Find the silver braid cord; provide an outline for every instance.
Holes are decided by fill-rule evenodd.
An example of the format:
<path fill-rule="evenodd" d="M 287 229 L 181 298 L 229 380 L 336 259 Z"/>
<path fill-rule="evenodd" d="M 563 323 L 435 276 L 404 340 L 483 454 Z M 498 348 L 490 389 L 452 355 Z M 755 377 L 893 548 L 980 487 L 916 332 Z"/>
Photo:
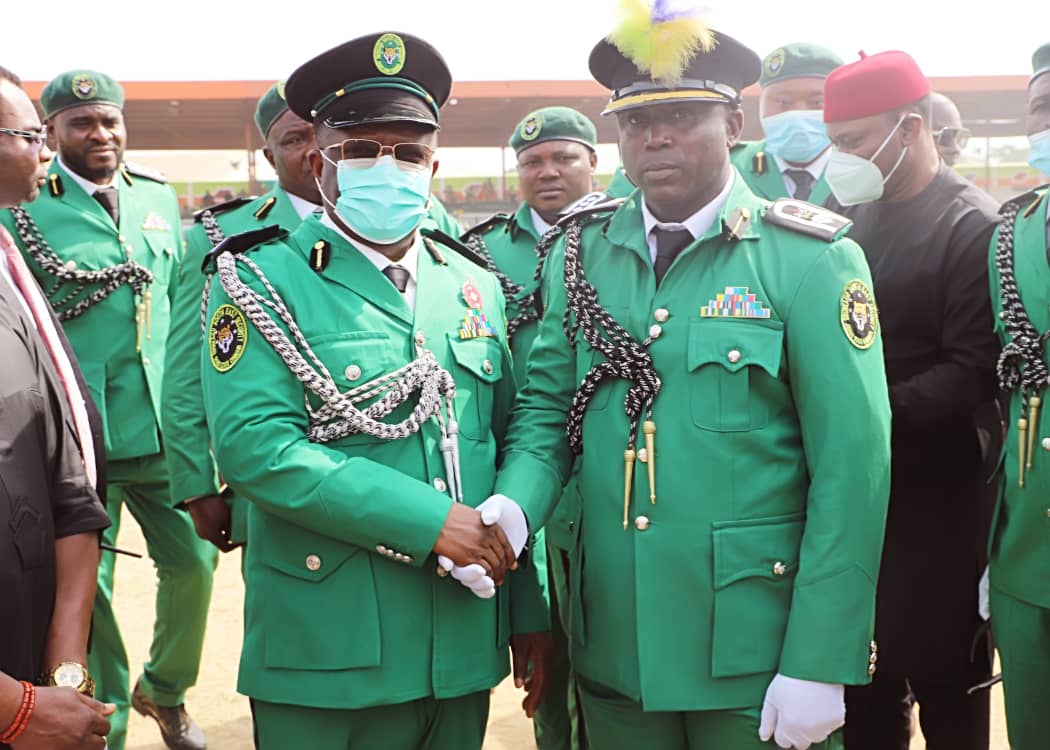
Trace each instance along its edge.
<path fill-rule="evenodd" d="M 1050 335 L 1050 331 L 1040 334 L 1030 321 L 1017 287 L 1014 266 L 1014 236 L 1017 214 L 1022 206 L 1016 202 L 1011 202 L 1004 207 L 996 253 L 996 264 L 1000 280 L 1001 308 L 1000 318 L 1005 324 L 1010 340 L 1002 349 L 997 365 L 997 373 L 1000 385 L 1004 390 L 1013 391 L 1019 387 L 1027 394 L 1040 394 L 1050 383 L 1050 376 L 1044 356 L 1045 342 Z"/>
<path fill-rule="evenodd" d="M 200 215 L 201 224 L 212 247 L 215 247 L 226 239 L 225 235 L 212 212 L 206 208 Z M 209 301 L 211 281 L 213 274 L 207 272 L 202 294 L 201 311 L 201 326 L 203 335 L 207 336 L 207 310 Z"/>
<path fill-rule="evenodd" d="M 402 439 L 416 433 L 428 419 L 436 418 L 442 433 L 441 449 L 446 458 L 455 462 L 448 474 L 448 488 L 453 499 L 462 499 L 462 490 L 458 460 L 458 429 L 454 416 L 455 385 L 452 374 L 440 367 L 434 354 L 416 342 L 417 358 L 400 369 L 342 393 L 327 369 L 312 350 L 284 302 L 261 269 L 249 258 L 227 252 L 217 258 L 218 274 L 224 289 L 232 301 L 248 318 L 300 382 L 320 399 L 322 405 L 315 411 L 306 400 L 309 424 L 307 435 L 312 442 L 326 443 L 353 434 L 365 434 L 384 440 Z M 263 284 L 268 297 L 255 292 L 242 282 L 237 273 L 237 263 L 248 268 Z M 380 421 L 401 405 L 409 401 L 413 394 L 419 394 L 410 415 L 400 422 L 389 423 Z M 294 344 L 267 312 L 267 308 L 276 314 L 292 334 Z M 355 405 L 379 397 L 377 401 L 362 410 Z M 447 417 L 441 415 L 444 404 Z"/>
<path fill-rule="evenodd" d="M 129 285 L 135 295 L 142 299 L 154 279 L 151 271 L 132 260 L 113 266 L 95 271 L 77 270 L 72 262 L 64 262 L 47 242 L 34 221 L 24 209 L 15 207 L 10 209 L 17 233 L 27 253 L 43 271 L 55 280 L 44 292 L 60 321 L 66 321 L 80 316 L 92 306 L 103 300 L 124 284 Z M 57 299 L 57 291 L 64 282 L 74 287 L 63 297 Z M 88 286 L 98 287 L 93 291 L 82 297 Z"/>

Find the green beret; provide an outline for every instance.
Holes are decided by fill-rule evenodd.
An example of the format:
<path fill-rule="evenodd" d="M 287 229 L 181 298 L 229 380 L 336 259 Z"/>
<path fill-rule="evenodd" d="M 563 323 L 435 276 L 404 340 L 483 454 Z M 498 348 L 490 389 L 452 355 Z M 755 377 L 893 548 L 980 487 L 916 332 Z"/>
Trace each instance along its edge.
<path fill-rule="evenodd" d="M 826 78 L 831 71 L 843 64 L 843 60 L 832 51 L 824 47 L 807 43 L 794 43 L 776 49 L 763 60 L 761 75 L 759 81 L 760 87 L 765 88 L 768 84 L 788 79 L 807 77 Z"/>
<path fill-rule="evenodd" d="M 581 143 L 594 150 L 597 139 L 596 128 L 592 121 L 579 111 L 566 107 L 548 107 L 531 112 L 519 123 L 509 140 L 509 145 L 514 149 L 516 154 L 536 144 L 552 140 L 567 140 Z"/>
<path fill-rule="evenodd" d="M 1044 73 L 1050 72 L 1050 42 L 1038 48 L 1033 55 L 1032 59 L 1033 69 L 1032 80 Z"/>
<path fill-rule="evenodd" d="M 121 85 L 109 76 L 95 71 L 81 69 L 66 72 L 51 80 L 43 89 L 40 100 L 45 116 L 49 117 L 68 108 L 88 104 L 110 104 L 122 109 L 124 105 L 124 93 Z"/>
<path fill-rule="evenodd" d="M 279 117 L 289 108 L 284 95 L 284 81 L 279 81 L 271 86 L 258 101 L 254 118 L 257 126 L 263 138 L 267 137 L 269 130 Z"/>

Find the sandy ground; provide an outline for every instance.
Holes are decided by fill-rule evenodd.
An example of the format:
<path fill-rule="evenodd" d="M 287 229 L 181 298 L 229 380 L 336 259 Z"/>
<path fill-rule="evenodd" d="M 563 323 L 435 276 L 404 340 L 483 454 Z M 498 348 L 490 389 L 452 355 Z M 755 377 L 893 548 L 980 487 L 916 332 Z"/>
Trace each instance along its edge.
<path fill-rule="evenodd" d="M 236 673 L 242 633 L 242 606 L 243 586 L 240 574 L 240 552 L 222 556 L 216 576 L 201 671 L 197 686 L 187 695 L 187 709 L 204 729 L 211 750 L 252 750 L 251 729 L 247 700 L 235 691 Z M 136 678 L 147 656 L 152 629 L 155 588 L 155 570 L 149 561 L 122 557 L 117 564 L 115 604 L 130 658 L 132 681 Z M 493 698 L 485 750 L 535 750 L 531 724 L 520 709 L 520 692 L 515 690 L 512 683 L 505 682 L 497 688 Z M 165 750 L 155 723 L 131 712 L 127 750 Z M 1003 717 L 1001 687 L 993 690 L 992 750 L 1008 750 Z M 129 514 L 125 514 L 118 544 L 123 548 L 140 551 L 145 549 L 140 530 Z M 920 736 L 912 744 L 912 750 L 922 750 L 925 746 Z"/>

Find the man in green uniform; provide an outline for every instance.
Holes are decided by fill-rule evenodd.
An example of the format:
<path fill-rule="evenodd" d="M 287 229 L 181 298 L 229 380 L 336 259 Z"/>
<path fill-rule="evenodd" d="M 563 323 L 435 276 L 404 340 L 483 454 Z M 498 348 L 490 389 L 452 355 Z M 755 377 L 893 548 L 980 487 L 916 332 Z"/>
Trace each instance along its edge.
<path fill-rule="evenodd" d="M 1003 350 L 999 363 L 1000 385 L 1011 394 L 1007 423 L 1005 479 L 993 526 L 990 553 L 990 607 L 994 632 L 1001 659 L 1009 740 L 1013 750 L 1033 750 L 1047 746 L 1046 722 L 1040 697 L 1050 670 L 1050 578 L 1050 471 L 1047 454 L 1050 449 L 1050 433 L 1044 407 L 1050 362 L 1043 339 L 1050 328 L 1050 272 L 1047 264 L 1050 223 L 1046 186 L 1007 202 L 1002 208 L 1003 220 L 990 247 L 991 293 Z M 1050 43 L 1039 48 L 1033 57 L 1034 74 L 1029 84 L 1027 128 L 1031 147 L 1030 164 L 1050 176 Z"/>
<path fill-rule="evenodd" d="M 731 151 L 732 162 L 754 194 L 769 200 L 785 197 L 792 197 L 820 205 L 828 198 L 829 190 L 823 175 L 831 152 L 823 120 L 823 83 L 828 74 L 843 62 L 834 52 L 818 45 L 796 42 L 777 49 L 763 60 L 759 82 L 761 89 L 759 109 L 765 139 L 739 145 Z"/>
<path fill-rule="evenodd" d="M 174 298 L 171 329 L 168 342 L 168 364 L 165 370 L 163 423 L 173 503 L 187 506 L 199 536 L 226 552 L 245 542 L 246 506 L 228 491 L 221 496 L 219 478 L 212 456 L 203 407 L 201 387 L 201 357 L 202 343 L 201 298 L 206 282 L 200 271 L 205 255 L 225 237 L 274 224 L 292 232 L 312 212 L 320 209 L 321 199 L 306 155 L 317 146 L 313 126 L 288 109 L 282 81 L 271 86 L 258 102 L 254 120 L 265 142 L 263 153 L 277 174 L 277 186 L 256 199 L 238 199 L 202 210 L 195 217 L 195 223 L 186 234 L 186 251 L 179 268 L 179 277 Z"/>
<path fill-rule="evenodd" d="M 516 127 L 508 141 L 517 158 L 517 171 L 524 200 L 514 215 L 499 214 L 468 231 L 462 238 L 485 259 L 489 268 L 499 279 L 508 304 L 510 346 L 515 358 L 516 382 L 524 384 L 526 359 L 536 333 L 538 317 L 537 277 L 537 243 L 563 213 L 591 194 L 596 163 L 596 127 L 585 115 L 568 107 L 548 107 L 529 113 Z M 578 717 L 574 690 L 570 690 L 571 678 L 567 637 L 567 610 L 560 604 L 568 602 L 566 564 L 575 525 L 575 491 L 571 487 L 566 499 L 542 530 L 546 545 L 546 561 L 555 648 L 550 690 L 534 718 L 536 741 L 541 750 L 587 746 Z M 595 200 L 608 200 L 604 194 L 595 194 Z"/>
<path fill-rule="evenodd" d="M 864 683 L 875 670 L 874 603 L 889 480 L 889 408 L 877 314 L 863 252 L 843 235 L 849 224 L 838 216 L 796 200 L 762 201 L 751 193 L 730 164 L 728 148 L 742 132 L 741 91 L 759 77 L 759 58 L 730 37 L 700 27 L 683 41 L 684 70 L 646 56 L 665 21 L 657 15 L 646 28 L 622 26 L 593 49 L 589 68 L 613 94 L 605 112 L 617 115 L 621 159 L 639 188 L 614 212 L 595 210 L 563 224 L 565 238 L 554 247 L 544 270 L 545 311 L 529 359 L 527 382 L 518 398 L 496 487 L 538 523 L 551 512 L 576 458 L 581 510 L 570 568 L 571 645 L 590 743 L 601 749 L 763 748 L 772 737 L 781 748 L 840 747 L 836 730 L 844 721 L 843 683 Z"/>
<path fill-rule="evenodd" d="M 117 705 L 108 742 L 111 750 L 123 750 L 129 705 L 156 718 L 167 746 L 173 748 L 205 748 L 204 735 L 182 706 L 185 692 L 197 678 L 216 552 L 196 536 L 189 517 L 171 507 L 160 427 L 161 393 L 172 284 L 183 249 L 176 196 L 159 174 L 122 162 L 126 138 L 122 89 L 109 75 L 77 69 L 58 76 L 45 87 L 40 98 L 57 156 L 49 168 L 47 188 L 35 202 L 0 215 L 0 222 L 11 231 L 60 319 L 80 362 L 89 389 L 101 412 L 108 465 L 107 509 L 112 522 L 103 541 L 114 544 L 125 503 L 142 528 L 148 551 L 158 570 L 156 617 L 150 659 L 129 695 L 129 663 L 112 607 L 114 554 L 105 551 L 100 567 L 89 662 L 99 699 Z"/>
<path fill-rule="evenodd" d="M 232 237 L 216 249 L 202 374 L 206 416 L 218 464 L 231 488 L 250 500 L 245 565 L 245 634 L 238 689 L 253 698 L 261 750 L 369 748 L 459 750 L 482 747 L 491 689 L 508 673 L 508 641 L 515 650 L 515 674 L 523 679 L 531 661 L 527 705 L 542 697 L 549 642 L 549 618 L 532 565 L 514 562 L 528 536 L 526 518 L 513 503 L 490 499 L 496 460 L 515 387 L 505 336 L 505 307 L 496 278 L 459 254 L 470 252 L 447 236 L 421 227 L 429 198 L 440 107 L 450 95 L 451 79 L 441 54 L 423 40 L 407 34 L 376 33 L 347 42 L 304 64 L 287 80 L 286 93 L 291 111 L 314 122 L 319 149 L 309 155 L 325 209 L 288 236 L 276 228 Z M 508 567 L 516 567 L 508 586 L 497 588 Z M 243 254 L 266 239 L 283 239 Z"/>

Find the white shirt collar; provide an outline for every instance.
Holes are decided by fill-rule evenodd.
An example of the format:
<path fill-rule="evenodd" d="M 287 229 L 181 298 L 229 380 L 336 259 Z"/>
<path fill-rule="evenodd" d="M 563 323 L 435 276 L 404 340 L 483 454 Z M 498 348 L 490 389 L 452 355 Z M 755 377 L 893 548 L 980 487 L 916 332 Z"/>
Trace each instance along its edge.
<path fill-rule="evenodd" d="M 540 214 L 535 209 L 530 206 L 531 217 L 533 224 L 538 236 L 542 237 L 553 226 L 544 220 Z"/>
<path fill-rule="evenodd" d="M 806 171 L 814 178 L 814 182 L 819 181 L 823 175 L 832 153 L 832 148 L 828 147 L 815 159 L 810 164 L 800 167 L 789 164 L 783 158 L 776 154 L 772 155 L 784 181 L 787 189 L 790 195 L 794 196 L 796 186 L 794 180 L 789 176 L 785 174 L 786 170 L 793 169 L 801 169 Z"/>
<path fill-rule="evenodd" d="M 381 272 L 390 265 L 397 265 L 409 271 L 409 279 L 403 296 L 410 308 L 414 311 L 414 305 L 416 296 L 420 238 L 417 232 L 413 243 L 403 258 L 395 263 L 381 253 L 365 244 L 349 236 L 332 220 L 327 211 L 323 211 L 320 220 L 323 225 L 334 231 L 360 252 Z"/>
<path fill-rule="evenodd" d="M 281 188 L 281 190 L 285 195 L 301 219 L 305 219 L 308 216 L 321 208 L 319 205 L 306 200 Z"/>
<path fill-rule="evenodd" d="M 59 164 L 62 168 L 89 196 L 93 196 L 98 189 L 105 187 L 113 187 L 119 189 L 119 182 L 117 179 L 117 173 L 116 171 L 108 185 L 100 185 L 88 180 L 74 171 L 65 164 L 60 155 L 55 156 Z"/>
<path fill-rule="evenodd" d="M 643 198 L 642 203 L 642 214 L 651 261 L 655 262 L 657 252 L 655 236 L 652 231 L 656 228 L 668 230 L 678 230 L 685 229 L 690 232 L 694 240 L 704 235 L 713 225 L 726 201 L 736 178 L 734 171 L 719 195 L 695 213 L 680 223 L 659 221 L 649 210 Z"/>

